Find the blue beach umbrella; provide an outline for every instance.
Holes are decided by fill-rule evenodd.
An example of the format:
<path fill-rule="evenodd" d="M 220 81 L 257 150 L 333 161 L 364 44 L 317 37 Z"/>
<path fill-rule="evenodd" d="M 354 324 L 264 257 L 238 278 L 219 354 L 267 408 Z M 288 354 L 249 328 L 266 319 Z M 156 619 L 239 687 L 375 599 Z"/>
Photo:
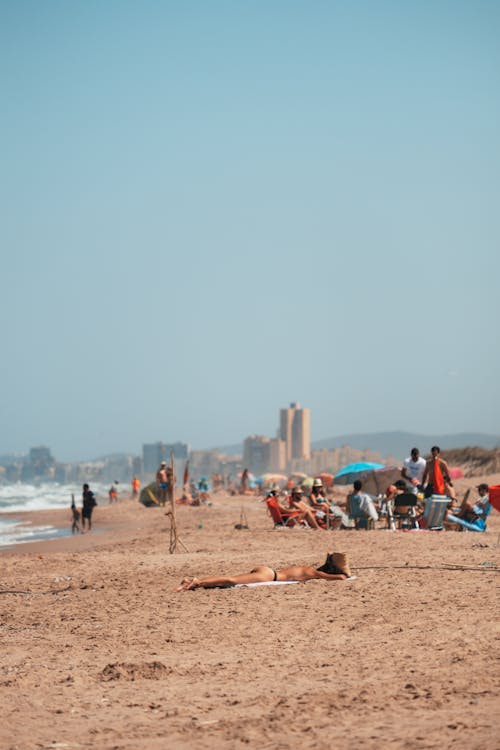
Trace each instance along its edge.
<path fill-rule="evenodd" d="M 334 475 L 334 483 L 340 485 L 345 485 L 353 483 L 357 479 L 362 479 L 363 476 L 374 470 L 383 468 L 384 464 L 373 462 L 358 462 L 347 465 Z"/>

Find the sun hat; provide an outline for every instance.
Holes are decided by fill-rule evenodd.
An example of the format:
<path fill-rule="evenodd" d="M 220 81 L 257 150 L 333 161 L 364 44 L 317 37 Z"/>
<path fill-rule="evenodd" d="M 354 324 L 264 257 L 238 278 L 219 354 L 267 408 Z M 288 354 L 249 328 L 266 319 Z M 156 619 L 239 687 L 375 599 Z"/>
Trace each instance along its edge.
<path fill-rule="evenodd" d="M 313 482 L 313 487 L 321 487 L 323 486 L 321 478 L 315 478 Z"/>
<path fill-rule="evenodd" d="M 165 461 L 161 461 L 161 465 L 160 463 L 161 466 L 166 466 L 167 464 L 167 462 Z"/>
<path fill-rule="evenodd" d="M 334 565 L 344 574 L 348 577 L 351 577 L 351 573 L 346 554 L 344 553 L 332 553 L 330 558 Z"/>

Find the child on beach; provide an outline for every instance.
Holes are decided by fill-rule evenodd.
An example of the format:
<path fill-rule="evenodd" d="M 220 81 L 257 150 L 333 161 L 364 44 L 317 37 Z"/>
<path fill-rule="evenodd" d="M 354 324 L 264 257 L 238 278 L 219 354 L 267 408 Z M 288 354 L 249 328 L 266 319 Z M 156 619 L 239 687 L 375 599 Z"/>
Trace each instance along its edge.
<path fill-rule="evenodd" d="M 77 508 L 75 504 L 74 495 L 72 497 L 71 512 L 72 510 L 72 534 L 79 533 L 80 531 L 80 512 Z"/>

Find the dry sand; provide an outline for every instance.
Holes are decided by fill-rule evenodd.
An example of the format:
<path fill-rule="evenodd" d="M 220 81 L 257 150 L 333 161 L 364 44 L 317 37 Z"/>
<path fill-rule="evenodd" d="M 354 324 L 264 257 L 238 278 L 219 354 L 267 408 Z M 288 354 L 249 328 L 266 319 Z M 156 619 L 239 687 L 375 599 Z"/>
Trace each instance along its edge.
<path fill-rule="evenodd" d="M 497 609 L 500 515 L 493 509 L 487 533 L 428 532 L 274 530 L 262 504 L 253 498 L 233 498 L 215 495 L 213 507 L 177 508 L 179 530 L 190 552 L 168 555 L 168 520 L 160 510 L 129 501 L 95 509 L 95 527 L 104 531 L 0 551 L 0 695 L 3 708 L 0 741 L 1 750 L 38 750 L 42 748 L 96 748 L 100 750 L 202 748 L 402 748 L 498 749 L 498 642 Z M 327 550 L 347 551 L 357 580 L 341 582 L 312 581 L 301 585 L 172 593 L 183 575 L 245 572 L 258 563 L 277 567 L 290 564 L 322 562 Z M 69 524 L 69 510 L 29 514 L 35 523 Z M 242 504 L 246 509 L 250 530 L 236 530 Z M 459 489 L 479 483 L 477 478 L 459 483 Z M 488 481 L 500 483 L 500 474 Z"/>

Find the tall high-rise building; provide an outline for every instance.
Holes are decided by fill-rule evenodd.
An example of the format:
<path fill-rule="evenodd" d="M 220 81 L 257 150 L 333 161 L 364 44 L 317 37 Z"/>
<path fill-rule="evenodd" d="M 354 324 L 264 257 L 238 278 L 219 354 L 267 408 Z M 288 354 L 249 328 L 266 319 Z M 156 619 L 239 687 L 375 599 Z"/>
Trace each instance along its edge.
<path fill-rule="evenodd" d="M 269 452 L 270 440 L 267 436 L 253 435 L 245 439 L 243 445 L 243 465 L 256 475 L 260 475 L 268 471 L 269 467 Z"/>
<path fill-rule="evenodd" d="M 293 402 L 288 409 L 280 409 L 280 422 L 279 437 L 286 443 L 286 456 L 287 462 L 293 459 L 310 459 L 310 410 L 306 408 L 302 409 L 299 403 Z"/>

